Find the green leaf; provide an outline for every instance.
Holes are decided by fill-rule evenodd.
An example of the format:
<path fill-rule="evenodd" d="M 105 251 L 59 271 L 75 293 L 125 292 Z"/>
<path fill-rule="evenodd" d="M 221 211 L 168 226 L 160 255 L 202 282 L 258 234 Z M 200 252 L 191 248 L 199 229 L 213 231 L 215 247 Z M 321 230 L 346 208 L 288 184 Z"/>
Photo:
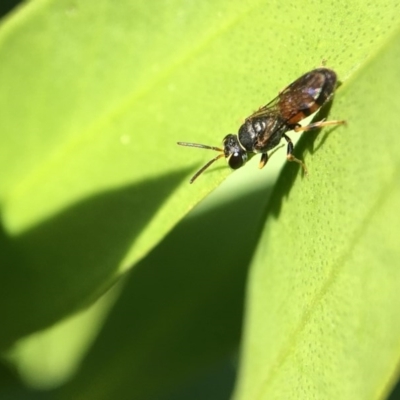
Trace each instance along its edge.
<path fill-rule="evenodd" d="M 0 192 L 2 215 L 2 266 L 0 280 L 4 286 L 2 294 L 7 301 L 0 302 L 0 316 L 3 328 L 0 345 L 5 346 L 17 337 L 48 325 L 96 298 L 161 239 L 179 219 L 211 189 L 193 190 L 189 196 L 185 178 L 192 167 L 176 144 L 181 132 L 188 135 L 188 128 L 197 131 L 196 114 L 187 114 L 181 99 L 191 100 L 193 87 L 184 81 L 192 75 L 184 68 L 193 55 L 222 27 L 213 7 L 193 8 L 180 1 L 158 4 L 156 14 L 151 7 L 127 1 L 118 5 L 104 0 L 79 5 L 69 1 L 38 1 L 28 5 L 4 24 L 0 33 L 0 85 L 3 89 L 0 95 L 1 125 L 0 168 L 7 172 L 0 181 Z M 221 8 L 225 16 L 224 24 L 229 23 L 238 11 L 235 7 Z"/>
<path fill-rule="evenodd" d="M 387 47 L 347 82 L 335 101 L 335 112 L 348 119 L 348 127 L 319 135 L 313 143 L 314 155 L 307 158 L 311 177 L 294 186 L 288 169 L 283 172 L 271 201 L 268 215 L 251 268 L 240 376 L 234 399 L 311 399 L 366 399 L 385 398 L 396 378 L 400 354 L 400 297 L 400 248 L 399 244 L 400 208 L 400 160 L 399 123 L 400 103 L 396 94 L 400 89 L 397 66 L 400 62 L 400 33 L 398 30 Z"/>
<path fill-rule="evenodd" d="M 397 59 L 387 58 L 381 70 L 376 71 L 389 49 L 397 45 L 398 12 L 392 0 L 377 5 L 363 3 L 220 1 L 193 4 L 186 1 L 142 3 L 123 1 L 117 4 L 108 1 L 78 3 L 65 0 L 31 2 L 3 24 L 0 30 L 0 167 L 7 172 L 0 181 L 1 223 L 1 346 L 60 319 L 94 300 L 133 265 L 137 264 L 97 341 L 86 357 L 82 348 L 70 364 L 85 359 L 73 380 L 54 394 L 61 398 L 166 398 L 189 384 L 207 369 L 226 359 L 238 345 L 245 276 L 255 245 L 260 245 L 252 268 L 237 398 L 285 397 L 285 391 L 295 390 L 296 378 L 309 379 L 303 387 L 342 392 L 342 376 L 332 373 L 331 380 L 318 382 L 320 364 L 332 358 L 337 372 L 347 372 L 368 382 L 359 396 L 374 398 L 379 384 L 386 388 L 399 352 L 391 347 L 392 364 L 388 356 L 377 364 L 384 367 L 371 379 L 363 374 L 377 358 L 373 355 L 362 371 L 348 343 L 328 336 L 328 351 L 311 365 L 300 362 L 306 348 L 300 337 L 318 306 L 325 310 L 323 293 L 328 281 L 343 288 L 350 287 L 344 300 L 366 301 L 350 282 L 342 287 L 335 281 L 352 261 L 353 253 L 342 250 L 357 247 L 356 235 L 381 193 L 380 184 L 395 183 Z M 305 159 L 311 176 L 302 180 L 297 165 L 286 165 L 266 217 L 265 233 L 259 238 L 269 192 L 268 184 L 286 158 L 280 150 L 261 173 L 256 168 L 257 159 L 236 173 L 225 184 L 227 190 L 220 201 L 226 202 L 208 213 L 198 214 L 198 225 L 185 221 L 170 237 L 167 233 L 189 210 L 231 173 L 222 162 L 209 170 L 193 186 L 188 185 L 189 177 L 215 154 L 176 146 L 176 140 L 193 141 L 217 146 L 226 133 L 236 131 L 242 118 L 273 98 L 281 88 L 325 59 L 345 83 L 337 93 L 329 118 L 347 118 L 350 126 L 324 130 L 320 135 L 307 134 L 294 153 Z M 30 357 L 29 364 L 45 382 L 47 376 L 41 357 L 49 357 L 55 367 L 66 345 L 88 334 L 77 328 L 74 336 L 69 328 L 60 333 L 54 346 L 37 344 L 40 356 L 21 350 L 21 359 Z M 392 295 L 378 279 L 374 307 L 387 306 Z M 344 337 L 354 337 L 351 329 L 360 315 L 348 306 L 349 325 L 336 328 Z M 251 185 L 260 184 L 251 197 L 231 206 Z M 386 240 L 390 225 L 382 215 L 380 236 Z M 396 327 L 386 326 L 387 347 L 397 334 Z M 359 341 L 382 346 L 364 335 Z M 383 318 L 377 332 L 381 334 L 388 318 Z M 393 250 L 385 253 L 389 261 L 398 254 Z M 322 336 L 312 341 L 323 350 Z M 390 283 L 395 284 L 395 271 L 390 270 Z M 312 155 L 301 154 L 309 144 Z M 69 377 L 72 367 L 57 382 Z"/>

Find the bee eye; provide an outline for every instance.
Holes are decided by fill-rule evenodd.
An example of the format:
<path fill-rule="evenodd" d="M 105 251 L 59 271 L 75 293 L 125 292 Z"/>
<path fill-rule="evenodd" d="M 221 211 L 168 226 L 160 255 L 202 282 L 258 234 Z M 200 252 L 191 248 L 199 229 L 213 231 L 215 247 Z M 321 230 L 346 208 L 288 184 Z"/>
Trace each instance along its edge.
<path fill-rule="evenodd" d="M 230 167 L 230 168 L 235 169 L 242 167 L 245 161 L 240 153 L 233 153 L 229 158 L 228 163 Z"/>

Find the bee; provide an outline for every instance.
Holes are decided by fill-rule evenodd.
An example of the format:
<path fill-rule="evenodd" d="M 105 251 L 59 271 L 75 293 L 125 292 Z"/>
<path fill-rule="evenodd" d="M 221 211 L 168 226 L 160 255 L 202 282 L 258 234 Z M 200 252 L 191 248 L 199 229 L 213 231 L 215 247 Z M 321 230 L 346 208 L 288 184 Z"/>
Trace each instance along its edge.
<path fill-rule="evenodd" d="M 299 124 L 302 120 L 318 111 L 323 105 L 331 99 L 337 84 L 337 75 L 333 70 L 322 67 L 313 70 L 303 75 L 281 91 L 277 97 L 245 119 L 244 123 L 240 127 L 237 134 L 228 134 L 222 141 L 223 148 L 194 143 L 184 142 L 178 142 L 178 145 L 213 150 L 221 153 L 208 162 L 191 178 L 190 183 L 194 182 L 208 167 L 220 158 L 225 157 L 231 169 L 237 169 L 241 167 L 255 154 L 260 153 L 261 157 L 259 164 L 260 169 L 264 167 L 269 159 L 268 152 L 277 146 L 283 137 L 287 143 L 287 160 L 300 164 L 305 174 L 308 174 L 304 162 L 296 158 L 293 153 L 294 145 L 290 138 L 286 133 L 290 131 L 300 132 L 331 125 L 345 124 L 344 120 L 322 120 L 303 126 Z"/>

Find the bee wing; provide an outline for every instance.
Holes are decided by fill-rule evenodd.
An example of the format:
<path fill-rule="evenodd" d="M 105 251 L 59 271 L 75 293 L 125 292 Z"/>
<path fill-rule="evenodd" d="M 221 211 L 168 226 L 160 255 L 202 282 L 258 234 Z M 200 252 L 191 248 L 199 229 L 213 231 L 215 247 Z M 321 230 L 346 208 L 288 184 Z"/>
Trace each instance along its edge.
<path fill-rule="evenodd" d="M 336 75 L 333 71 L 326 68 L 318 68 L 305 74 L 293 82 L 279 94 L 279 108 L 281 116 L 291 125 L 297 124 L 303 119 L 317 111 L 331 96 L 335 88 L 337 79 Z"/>
<path fill-rule="evenodd" d="M 333 71 L 322 68 L 310 72 L 297 79 L 280 92 L 278 96 L 247 118 L 250 119 L 260 117 L 266 117 L 279 116 L 290 125 L 294 125 L 309 115 L 313 113 L 325 102 L 333 92 L 336 82 L 336 76 Z"/>
<path fill-rule="evenodd" d="M 295 81 L 283 90 L 280 94 L 267 104 L 261 107 L 247 118 L 245 120 L 250 120 L 256 118 L 260 118 L 279 117 L 288 122 L 299 116 L 300 119 L 304 118 L 303 114 L 315 108 L 315 98 L 317 95 L 314 89 L 306 87 L 299 82 Z"/>
<path fill-rule="evenodd" d="M 291 124 L 295 124 L 314 112 L 319 108 L 319 104 L 315 102 L 317 94 L 315 89 L 299 85 L 293 85 L 281 93 L 279 97 L 280 98 L 279 107 L 282 118 Z"/>
<path fill-rule="evenodd" d="M 280 95 L 265 105 L 261 107 L 256 111 L 248 117 L 247 116 L 246 120 L 250 120 L 254 118 L 267 117 L 271 117 L 277 115 L 279 115 L 279 109 L 278 105 L 280 100 Z"/>

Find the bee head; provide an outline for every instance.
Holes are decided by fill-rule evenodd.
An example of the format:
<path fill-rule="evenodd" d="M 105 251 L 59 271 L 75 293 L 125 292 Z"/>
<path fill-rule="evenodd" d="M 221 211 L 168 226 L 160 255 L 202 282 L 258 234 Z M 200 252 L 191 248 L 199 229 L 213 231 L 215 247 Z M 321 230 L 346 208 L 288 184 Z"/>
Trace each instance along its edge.
<path fill-rule="evenodd" d="M 243 166 L 248 160 L 248 156 L 246 150 L 241 146 L 239 141 L 237 135 L 232 134 L 228 134 L 223 140 L 224 151 L 224 155 L 227 160 L 229 166 L 233 169 L 237 169 Z"/>
<path fill-rule="evenodd" d="M 221 153 L 215 157 L 208 162 L 191 178 L 190 183 L 192 183 L 196 180 L 198 176 L 204 172 L 210 165 L 220 158 L 225 157 L 227 160 L 229 166 L 233 169 L 238 169 L 244 165 L 248 158 L 247 153 L 244 149 L 240 144 L 237 135 L 229 134 L 223 139 L 223 149 L 216 147 L 201 144 L 184 142 L 178 142 L 178 146 L 179 145 L 190 147 L 195 147 L 205 149 L 210 149 Z"/>

